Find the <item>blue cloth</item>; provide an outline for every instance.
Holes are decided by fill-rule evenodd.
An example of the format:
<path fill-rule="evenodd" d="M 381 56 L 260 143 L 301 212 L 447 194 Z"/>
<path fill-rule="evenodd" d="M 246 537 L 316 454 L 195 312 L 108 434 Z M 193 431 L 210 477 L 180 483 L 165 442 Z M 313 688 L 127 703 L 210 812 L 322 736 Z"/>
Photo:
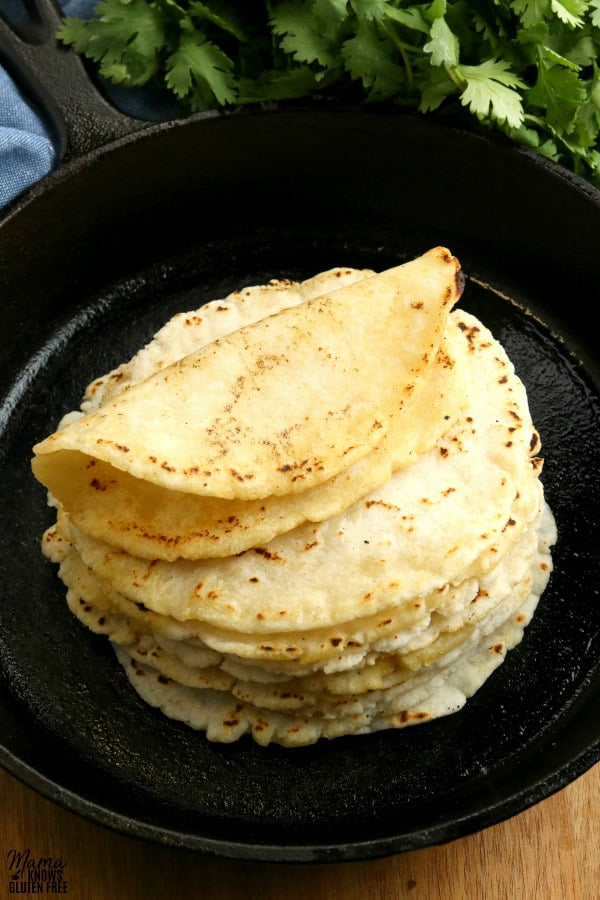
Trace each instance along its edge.
<path fill-rule="evenodd" d="M 50 171 L 54 163 L 55 151 L 42 120 L 31 107 L 22 93 L 4 68 L 0 64 L 0 207 L 3 207 Z M 0 11 L 6 20 L 17 25 L 27 22 L 27 14 L 21 0 L 0 0 Z"/>
<path fill-rule="evenodd" d="M 4 206 L 26 189 L 48 173 L 52 167 L 55 155 L 53 146 L 40 119 L 29 106 L 4 69 L 0 68 L 0 207 Z"/>
<path fill-rule="evenodd" d="M 55 151 L 42 119 L 31 106 L 0 63 L 0 209 L 32 185 L 49 173 L 55 162 Z M 125 89 L 110 85 L 104 85 L 114 105 L 134 116 L 150 120 L 161 120 L 175 117 L 181 113 L 175 103 L 156 87 L 141 89 Z M 98 0 L 63 0 L 61 7 L 66 16 L 90 18 Z M 19 24 L 27 21 L 27 14 L 21 0 L 0 0 L 0 14 L 11 23 Z"/>

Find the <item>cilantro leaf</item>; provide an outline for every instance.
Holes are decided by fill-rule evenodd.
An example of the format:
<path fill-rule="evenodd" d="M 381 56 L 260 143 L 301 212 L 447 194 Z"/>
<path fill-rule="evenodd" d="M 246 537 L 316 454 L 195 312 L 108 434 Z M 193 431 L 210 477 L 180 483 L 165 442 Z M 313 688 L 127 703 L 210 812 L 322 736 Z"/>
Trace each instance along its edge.
<path fill-rule="evenodd" d="M 573 28 L 581 27 L 583 23 L 582 14 L 587 10 L 587 3 L 582 0 L 555 0 L 551 0 L 551 9 L 562 22 Z"/>
<path fill-rule="evenodd" d="M 182 100 L 186 101 L 194 111 L 203 110 L 213 107 L 215 98 L 220 105 L 234 101 L 237 95 L 235 81 L 232 74 L 232 61 L 201 33 L 183 34 L 178 49 L 169 56 L 167 61 L 166 82 L 169 88 Z"/>
<path fill-rule="evenodd" d="M 458 63 L 459 49 L 458 40 L 448 26 L 443 17 L 438 17 L 434 21 L 431 27 L 430 34 L 430 39 L 424 46 L 424 52 L 430 54 L 432 66 L 437 66 L 444 65 L 452 67 Z"/>
<path fill-rule="evenodd" d="M 600 28 L 600 0 L 591 0 L 590 7 L 592 11 L 591 18 L 591 23 L 595 28 Z"/>
<path fill-rule="evenodd" d="M 273 7 L 270 19 L 274 34 L 278 36 L 281 49 L 295 61 L 302 63 L 317 63 L 326 68 L 333 68 L 337 64 L 335 43 L 327 8 L 316 0 L 303 4 L 289 0 Z"/>
<path fill-rule="evenodd" d="M 73 44 L 78 51 L 100 64 L 100 73 L 123 84 L 134 86 L 145 84 L 158 70 L 158 55 L 165 38 L 163 22 L 155 7 L 143 0 L 103 0 L 97 6 L 98 20 L 83 25 L 72 19 L 64 21 L 59 36 L 63 42 Z"/>
<path fill-rule="evenodd" d="M 490 59 L 476 66 L 460 65 L 458 70 L 467 83 L 461 95 L 461 103 L 466 106 L 478 117 L 484 119 L 490 116 L 500 123 L 505 123 L 513 128 L 519 128 L 523 123 L 524 115 L 522 98 L 517 89 L 525 87 L 523 81 L 510 71 L 507 62 Z"/>
<path fill-rule="evenodd" d="M 91 32 L 90 23 L 84 20 L 72 17 L 68 17 L 63 19 L 57 31 L 57 39 L 66 45 L 71 47 L 76 53 L 85 55 L 89 58 L 93 59 L 92 55 L 87 53 L 88 48 L 91 38 Z"/>
<path fill-rule="evenodd" d="M 406 74 L 401 65 L 394 60 L 393 47 L 389 39 L 368 21 L 358 22 L 355 36 L 347 40 L 342 46 L 341 55 L 346 69 L 353 79 L 360 80 L 367 92 L 369 99 L 386 99 L 397 93 L 406 80 Z"/>
<path fill-rule="evenodd" d="M 350 0 L 354 12 L 359 20 L 363 19 L 367 21 L 383 21 L 387 16 L 393 7 L 389 0 Z"/>
<path fill-rule="evenodd" d="M 548 53 L 545 49 L 541 48 L 539 52 L 540 63 L 538 70 L 538 76 L 535 86 L 529 91 L 528 100 L 532 106 L 541 108 L 545 113 L 547 123 L 550 129 L 566 136 L 573 129 L 575 119 L 579 109 L 586 99 L 586 91 L 576 72 L 570 68 L 566 68 L 556 62 L 556 57 Z"/>
<path fill-rule="evenodd" d="M 421 11 L 418 6 L 411 6 L 405 9 L 398 8 L 394 6 L 390 6 L 387 11 L 387 16 L 389 20 L 399 23 L 409 29 L 420 32 L 427 35 L 429 34 L 429 27 Z"/>
<path fill-rule="evenodd" d="M 421 87 L 421 99 L 419 105 L 419 111 L 425 113 L 438 109 L 447 98 L 457 93 L 457 85 L 448 75 L 446 71 L 443 67 L 438 67 L 432 71 L 431 75 L 424 82 Z"/>
<path fill-rule="evenodd" d="M 242 17 L 239 15 L 239 11 L 225 7 L 220 3 L 213 1 L 210 6 L 206 3 L 199 0 L 193 0 L 189 5 L 190 14 L 199 20 L 210 22 L 232 35 L 242 42 L 248 39 L 248 38 Z"/>

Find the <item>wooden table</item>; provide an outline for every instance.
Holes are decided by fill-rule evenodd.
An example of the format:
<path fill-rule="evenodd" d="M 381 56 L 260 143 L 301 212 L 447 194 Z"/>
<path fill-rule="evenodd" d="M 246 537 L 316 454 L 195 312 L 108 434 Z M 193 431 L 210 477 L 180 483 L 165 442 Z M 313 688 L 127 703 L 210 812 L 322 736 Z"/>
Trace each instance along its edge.
<path fill-rule="evenodd" d="M 0 770 L 0 900 L 10 899 L 7 853 L 30 849 L 32 857 L 60 857 L 65 864 L 66 897 L 75 900 L 239 900 L 405 900 L 586 900 L 600 899 L 600 765 L 596 766 L 568 787 L 518 816 L 477 834 L 440 846 L 369 862 L 323 865 L 289 865 L 246 863 L 201 857 L 189 852 L 148 844 L 108 831 L 58 807 Z"/>

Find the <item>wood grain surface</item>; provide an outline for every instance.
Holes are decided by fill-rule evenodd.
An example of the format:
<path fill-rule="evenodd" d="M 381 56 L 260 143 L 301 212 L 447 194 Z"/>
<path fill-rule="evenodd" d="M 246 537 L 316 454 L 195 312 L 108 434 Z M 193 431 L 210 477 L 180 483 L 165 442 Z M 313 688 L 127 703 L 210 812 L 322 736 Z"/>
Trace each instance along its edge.
<path fill-rule="evenodd" d="M 442 845 L 374 861 L 319 865 L 258 864 L 216 859 L 138 841 L 90 823 L 48 801 L 0 770 L 0 899 L 7 900 L 18 895 L 10 892 L 9 861 L 12 850 L 23 853 L 29 848 L 32 857 L 60 858 L 64 864 L 65 896 L 71 900 L 225 900 L 397 900 L 568 900 L 600 900 L 600 764 L 564 789 L 517 816 L 474 835 Z"/>

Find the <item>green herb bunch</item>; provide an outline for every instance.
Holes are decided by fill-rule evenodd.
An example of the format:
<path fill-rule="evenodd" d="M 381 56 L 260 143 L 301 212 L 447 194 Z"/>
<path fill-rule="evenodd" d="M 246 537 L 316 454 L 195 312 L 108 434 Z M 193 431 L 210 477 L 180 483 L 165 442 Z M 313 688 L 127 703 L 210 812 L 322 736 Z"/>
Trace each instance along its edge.
<path fill-rule="evenodd" d="M 316 94 L 345 97 L 362 102 L 392 102 L 427 113 L 439 109 L 475 116 L 479 123 L 502 131 L 516 142 L 532 147 L 600 186 L 600 79 L 598 63 L 600 44 L 600 0 L 434 0 L 425 4 L 404 0 L 128 0 L 100 0 L 92 20 L 64 19 L 58 38 L 98 64 L 101 75 L 116 83 L 135 87 L 157 79 L 191 112 L 246 103 L 307 97 Z"/>

